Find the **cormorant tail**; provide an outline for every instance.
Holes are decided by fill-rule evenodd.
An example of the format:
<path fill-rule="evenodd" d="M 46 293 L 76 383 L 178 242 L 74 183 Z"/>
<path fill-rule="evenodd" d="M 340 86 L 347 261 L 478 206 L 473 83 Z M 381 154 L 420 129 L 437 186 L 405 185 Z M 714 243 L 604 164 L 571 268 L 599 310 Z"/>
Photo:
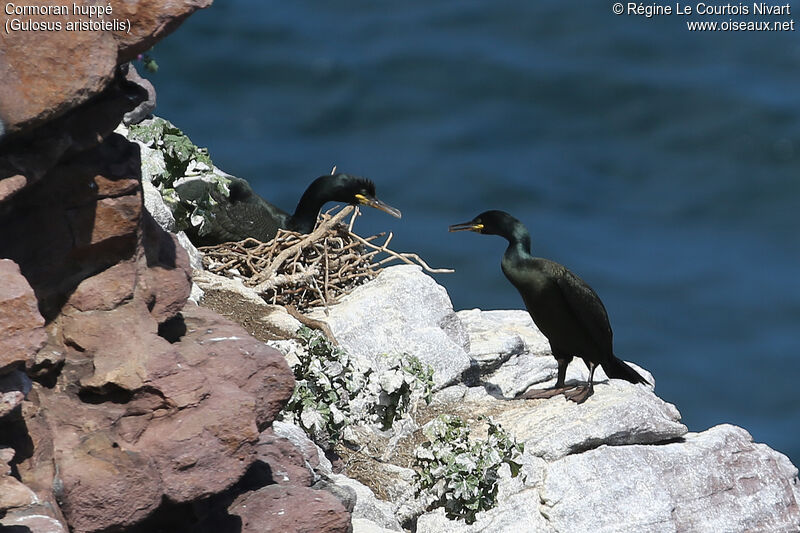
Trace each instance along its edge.
<path fill-rule="evenodd" d="M 624 379 L 632 383 L 636 383 L 649 384 L 649 382 L 639 374 L 639 373 L 626 363 L 618 358 L 612 355 L 611 359 L 601 365 L 607 376 L 610 378 Z"/>

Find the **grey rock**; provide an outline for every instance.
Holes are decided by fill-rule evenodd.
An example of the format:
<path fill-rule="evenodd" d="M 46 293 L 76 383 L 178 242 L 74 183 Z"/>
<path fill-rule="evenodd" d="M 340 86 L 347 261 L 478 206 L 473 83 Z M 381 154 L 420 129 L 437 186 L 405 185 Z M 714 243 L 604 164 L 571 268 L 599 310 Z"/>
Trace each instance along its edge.
<path fill-rule="evenodd" d="M 604 447 L 564 458 L 549 465 L 541 494 L 544 505 L 542 512 L 557 531 L 628 532 L 733 532 L 748 531 L 795 532 L 800 530 L 800 512 L 797 470 L 786 457 L 762 444 L 754 444 L 750 435 L 743 429 L 723 424 L 698 434 L 687 434 L 685 441 L 661 446 L 635 446 Z"/>
<path fill-rule="evenodd" d="M 330 309 L 327 317 L 321 309 L 313 311 L 312 317 L 326 321 L 340 344 L 352 355 L 360 359 L 365 366 L 380 368 L 382 355 L 406 353 L 417 356 L 422 362 L 433 366 L 435 386 L 440 388 L 456 382 L 470 366 L 470 359 L 463 347 L 464 337 L 455 321 L 451 302 L 445 290 L 416 266 L 403 265 L 386 268 L 373 280 L 357 288 Z"/>
<path fill-rule="evenodd" d="M 477 533 L 482 532 L 505 533 L 556 533 L 556 529 L 550 526 L 547 520 L 539 511 L 539 492 L 535 489 L 527 489 L 513 495 L 501 502 L 493 509 L 479 513 L 476 522 L 470 525 L 460 520 L 449 520 L 442 509 L 420 516 L 417 522 L 417 533 Z M 590 528 L 584 530 L 568 528 L 562 531 L 595 531 Z"/>
<path fill-rule="evenodd" d="M 537 355 L 524 352 L 512 356 L 493 372 L 482 378 L 482 383 L 491 391 L 497 395 L 508 399 L 512 399 L 532 386 L 539 384 L 543 387 L 545 382 L 555 378 L 557 373 L 557 362 L 551 355 Z M 572 368 L 568 367 L 568 375 Z"/>
<path fill-rule="evenodd" d="M 384 488 L 386 492 L 388 501 L 391 503 L 394 510 L 394 514 L 400 524 L 404 523 L 423 513 L 425 510 L 426 505 L 422 498 L 416 497 L 415 471 L 409 468 L 402 467 L 388 463 L 382 465 L 382 471 L 387 474 L 387 480 Z"/>
<path fill-rule="evenodd" d="M 179 244 L 186 250 L 189 257 L 190 264 L 194 271 L 203 271 L 203 266 L 202 259 L 203 255 L 194 245 L 183 231 L 179 231 L 176 235 Z"/>
<path fill-rule="evenodd" d="M 167 204 L 158 188 L 153 184 L 153 180 L 162 177 L 166 172 L 166 165 L 162 151 L 154 149 L 139 141 L 132 141 L 139 145 L 141 160 L 142 184 L 145 208 L 159 225 L 165 230 L 172 233 L 176 233 L 179 243 L 188 253 L 191 265 L 194 270 L 203 270 L 202 255 L 183 231 L 179 231 L 172 210 Z M 115 131 L 120 134 L 127 137 L 130 131 L 124 126 L 132 122 L 124 121 Z M 148 85 L 149 81 L 142 79 Z"/>
<path fill-rule="evenodd" d="M 388 529 L 380 526 L 374 522 L 363 518 L 353 518 L 352 521 L 353 533 L 389 533 L 397 530 Z"/>
<path fill-rule="evenodd" d="M 356 506 L 358 497 L 355 489 L 348 484 L 339 484 L 327 479 L 321 479 L 311 487 L 318 490 L 325 490 L 332 494 L 341 501 L 347 512 L 352 514 Z"/>
<path fill-rule="evenodd" d="M 272 427 L 276 436 L 284 438 L 290 441 L 302 454 L 310 468 L 320 475 L 329 476 L 333 473 L 332 465 L 325 455 L 324 451 L 313 442 L 300 427 L 290 423 L 279 421 L 274 421 Z"/>
<path fill-rule="evenodd" d="M 154 149 L 139 141 L 130 141 L 139 144 L 141 165 L 142 181 L 152 184 L 153 180 L 162 177 L 166 172 L 166 164 L 162 152 Z M 123 121 L 115 130 L 116 133 L 128 138 L 130 133 L 126 123 Z"/>
<path fill-rule="evenodd" d="M 368 520 L 383 528 L 395 531 L 402 531 L 400 524 L 394 514 L 393 506 L 389 503 L 378 499 L 370 488 L 355 480 L 340 474 L 334 474 L 329 476 L 330 480 L 337 485 L 350 488 L 356 492 L 356 503 L 352 513 L 352 518 L 360 518 Z"/>
<path fill-rule="evenodd" d="M 176 223 L 171 210 L 166 206 L 161 194 L 155 186 L 149 180 L 143 180 L 142 185 L 144 196 L 144 204 L 146 209 L 152 216 L 155 221 L 165 230 L 174 233 L 176 230 Z"/>
<path fill-rule="evenodd" d="M 517 440 L 525 442 L 526 451 L 552 461 L 569 454 L 581 452 L 605 444 L 614 445 L 660 443 L 682 437 L 687 431 L 687 427 L 680 423 L 680 414 L 676 408 L 660 399 L 648 388 L 642 385 L 633 385 L 619 379 L 595 385 L 595 393 L 583 404 L 576 404 L 560 396 L 544 400 L 517 400 L 494 419 L 516 436 Z"/>
<path fill-rule="evenodd" d="M 142 102 L 134 109 L 124 114 L 123 121 L 124 125 L 137 124 L 152 114 L 156 107 L 156 93 L 155 89 L 150 81 L 140 76 L 133 63 L 129 63 L 126 67 L 126 80 L 142 88 L 147 94 L 147 99 Z"/>
<path fill-rule="evenodd" d="M 550 380 L 555 380 L 557 369 L 547 338 L 541 333 L 533 322 L 528 312 L 524 310 L 499 310 L 483 311 L 479 309 L 458 311 L 458 316 L 467 332 L 469 339 L 469 355 L 477 364 L 481 374 L 481 382 L 493 395 L 510 399 L 515 397 L 534 385 L 547 386 Z M 567 380 L 585 381 L 588 377 L 588 370 L 582 360 L 574 360 L 568 368 Z M 595 374 L 596 381 L 607 379 L 601 368 Z M 651 375 L 643 370 L 643 375 L 654 383 Z"/>
<path fill-rule="evenodd" d="M 205 293 L 197 284 L 193 282 L 192 285 L 189 297 L 187 301 L 195 305 L 199 305 L 202 300 Z"/>
<path fill-rule="evenodd" d="M 513 356 L 496 370 L 482 379 L 483 384 L 491 391 L 496 391 L 496 395 L 509 399 L 513 398 L 530 388 L 546 388 L 555 384 L 557 371 L 557 363 L 551 354 L 533 353 L 524 353 Z M 574 359 L 567 368 L 566 377 L 566 384 L 588 381 L 589 370 L 581 359 Z M 634 368 L 651 384 L 649 388 L 654 389 L 655 379 L 648 371 L 631 362 L 627 363 Z M 601 367 L 596 370 L 594 377 L 594 384 L 607 382 L 608 378 Z"/>
<path fill-rule="evenodd" d="M 521 310 L 497 310 L 483 311 L 479 309 L 458 311 L 457 315 L 467 332 L 469 341 L 469 354 L 479 365 L 482 369 L 495 367 L 515 355 L 526 353 L 538 355 L 551 355 L 549 341 L 536 327 L 527 311 Z"/>

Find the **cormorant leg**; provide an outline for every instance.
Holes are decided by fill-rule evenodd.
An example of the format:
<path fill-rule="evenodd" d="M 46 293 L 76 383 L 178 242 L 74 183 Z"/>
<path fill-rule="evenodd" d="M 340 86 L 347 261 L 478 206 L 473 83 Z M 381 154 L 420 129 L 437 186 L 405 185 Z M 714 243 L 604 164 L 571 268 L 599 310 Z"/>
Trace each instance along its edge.
<path fill-rule="evenodd" d="M 529 390 L 519 395 L 517 398 L 524 399 L 540 399 L 552 397 L 574 388 L 573 386 L 565 386 L 565 379 L 567 367 L 572 358 L 573 357 L 566 357 L 562 358 L 557 358 L 558 368 L 557 381 L 553 387 L 545 389 L 537 389 Z"/>
<path fill-rule="evenodd" d="M 595 364 L 589 364 L 590 374 L 588 384 L 576 387 L 573 391 L 565 392 L 564 394 L 566 398 L 579 404 L 584 402 L 590 396 L 593 394 L 593 375 L 597 365 Z"/>

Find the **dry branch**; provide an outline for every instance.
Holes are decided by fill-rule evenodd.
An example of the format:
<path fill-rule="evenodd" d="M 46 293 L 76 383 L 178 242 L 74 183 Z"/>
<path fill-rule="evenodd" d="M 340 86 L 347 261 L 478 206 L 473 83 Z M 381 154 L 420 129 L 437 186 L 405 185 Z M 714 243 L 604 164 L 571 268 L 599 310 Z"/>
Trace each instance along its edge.
<path fill-rule="evenodd" d="M 324 213 L 312 234 L 304 235 L 280 229 L 272 241 L 264 243 L 251 238 L 209 247 L 202 247 L 204 267 L 209 271 L 232 278 L 239 278 L 248 286 L 252 287 L 269 303 L 295 307 L 301 311 L 312 307 L 330 305 L 357 286 L 375 277 L 384 266 L 395 261 L 419 265 L 430 273 L 453 272 L 449 269 L 433 269 L 416 254 L 395 252 L 388 247 L 394 234 L 383 233 L 364 238 L 351 231 L 359 209 L 347 206 L 334 214 Z M 352 212 L 349 222 L 345 225 L 341 221 Z M 383 244 L 373 243 L 385 236 Z"/>

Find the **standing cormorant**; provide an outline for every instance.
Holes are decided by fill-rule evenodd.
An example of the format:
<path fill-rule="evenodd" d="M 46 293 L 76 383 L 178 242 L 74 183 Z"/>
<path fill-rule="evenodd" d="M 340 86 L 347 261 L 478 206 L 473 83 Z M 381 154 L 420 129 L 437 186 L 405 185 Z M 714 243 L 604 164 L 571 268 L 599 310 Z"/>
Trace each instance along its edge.
<path fill-rule="evenodd" d="M 400 219 L 401 212 L 377 199 L 373 182 L 363 177 L 341 173 L 320 176 L 310 184 L 297 204 L 294 214 L 290 215 L 262 198 L 254 192 L 247 181 L 230 176 L 229 193 L 227 198 L 216 197 L 221 193 L 212 188 L 209 192 L 217 203 L 213 213 L 214 225 L 211 231 L 200 235 L 195 227 L 187 231 L 192 241 L 199 245 L 214 245 L 230 241 L 237 241 L 250 237 L 266 242 L 274 238 L 279 229 L 286 229 L 303 233 L 310 233 L 313 229 L 320 211 L 324 204 L 331 201 L 367 206 L 379 209 Z"/>
<path fill-rule="evenodd" d="M 548 389 L 532 390 L 522 394 L 522 398 L 548 398 L 562 393 L 568 398 L 578 403 L 585 401 L 593 393 L 593 373 L 600 364 L 609 378 L 624 379 L 632 383 L 648 383 L 639 373 L 614 355 L 612 345 L 612 332 L 606 310 L 600 299 L 591 287 L 561 264 L 542 258 L 532 256 L 530 252 L 530 233 L 520 221 L 503 211 L 492 210 L 484 212 L 468 222 L 449 226 L 451 232 L 467 230 L 483 234 L 498 235 L 510 242 L 500 264 L 506 277 L 518 290 L 533 321 L 550 342 L 552 352 L 558 363 L 558 374 L 555 386 Z M 590 372 L 587 384 L 573 387 L 565 386 L 566 368 L 574 356 L 584 360 Z"/>

